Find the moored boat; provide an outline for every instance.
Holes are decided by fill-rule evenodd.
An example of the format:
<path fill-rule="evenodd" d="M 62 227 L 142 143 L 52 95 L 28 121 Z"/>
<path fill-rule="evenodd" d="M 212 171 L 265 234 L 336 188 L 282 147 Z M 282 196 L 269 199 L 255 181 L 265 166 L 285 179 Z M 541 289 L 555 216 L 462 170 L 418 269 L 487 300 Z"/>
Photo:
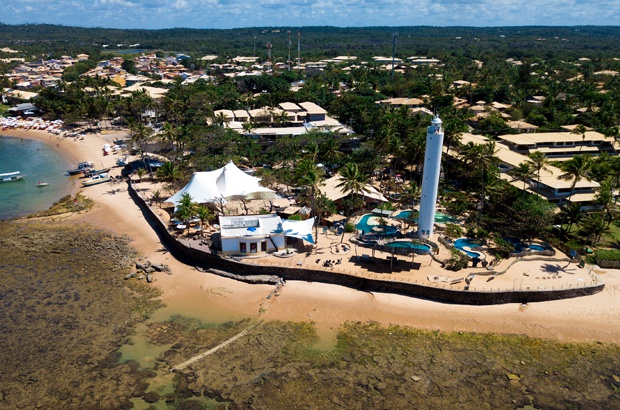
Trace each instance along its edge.
<path fill-rule="evenodd" d="M 37 187 L 44 187 L 49 185 L 49 182 L 38 182 L 37 185 Z"/>
<path fill-rule="evenodd" d="M 4 173 L 0 174 L 0 183 L 8 182 L 12 182 L 19 181 L 24 179 L 24 175 L 21 175 L 20 171 L 15 171 L 17 172 Z"/>
<path fill-rule="evenodd" d="M 86 177 L 90 177 L 104 173 L 108 173 L 109 172 L 111 168 L 107 167 L 109 168 L 96 169 L 92 169 L 92 168 L 84 172 L 84 176 Z"/>
<path fill-rule="evenodd" d="M 72 169 L 66 171 L 71 175 L 73 175 L 82 174 L 90 170 L 94 167 L 94 163 L 91 161 L 84 161 L 86 162 L 82 162 L 78 163 L 76 167 Z"/>
<path fill-rule="evenodd" d="M 111 178 L 107 173 L 103 173 L 95 175 L 87 181 L 83 181 L 82 184 L 84 186 L 90 186 L 103 183 L 108 182 L 112 179 Z"/>

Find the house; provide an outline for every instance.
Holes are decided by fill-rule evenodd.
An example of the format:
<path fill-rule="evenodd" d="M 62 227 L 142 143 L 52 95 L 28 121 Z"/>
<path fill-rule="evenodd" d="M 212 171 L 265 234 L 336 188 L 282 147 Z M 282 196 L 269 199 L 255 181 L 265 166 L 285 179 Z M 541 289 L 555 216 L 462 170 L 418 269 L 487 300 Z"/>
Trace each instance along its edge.
<path fill-rule="evenodd" d="M 507 124 L 509 127 L 518 131 L 521 133 L 529 133 L 534 132 L 537 128 L 538 130 L 538 126 L 530 124 L 526 122 L 522 121 L 508 121 Z"/>
<path fill-rule="evenodd" d="M 283 220 L 276 214 L 260 215 L 224 216 L 219 216 L 221 252 L 225 255 L 232 256 L 249 256 L 281 251 L 285 249 L 290 238 L 295 238 L 289 241 L 303 240 L 310 243 L 315 243 L 312 233 L 312 228 L 314 224 L 314 218 L 301 221 L 295 221 Z"/>
<path fill-rule="evenodd" d="M 28 116 L 32 116 L 40 114 L 40 110 L 34 105 L 30 103 L 22 103 L 8 109 L 9 114 L 13 116 L 19 116 L 23 117 Z"/>
<path fill-rule="evenodd" d="M 226 216 L 219 216 L 222 253 L 225 255 L 231 255 L 246 256 L 256 254 L 263 254 L 280 250 L 285 247 L 284 231 L 281 218 L 274 214 L 262 215 Z"/>

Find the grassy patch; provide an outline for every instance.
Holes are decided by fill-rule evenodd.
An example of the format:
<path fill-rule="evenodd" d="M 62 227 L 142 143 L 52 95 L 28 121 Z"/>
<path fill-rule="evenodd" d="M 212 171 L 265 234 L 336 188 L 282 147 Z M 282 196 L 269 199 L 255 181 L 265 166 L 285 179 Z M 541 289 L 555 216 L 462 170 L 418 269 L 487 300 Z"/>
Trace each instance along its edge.
<path fill-rule="evenodd" d="M 68 195 L 62 198 L 51 206 L 48 210 L 40 212 L 34 213 L 28 216 L 29 218 L 38 217 L 43 217 L 59 215 L 67 213 L 78 212 L 85 211 L 91 209 L 94 204 L 93 200 L 79 193 L 74 197 Z"/>

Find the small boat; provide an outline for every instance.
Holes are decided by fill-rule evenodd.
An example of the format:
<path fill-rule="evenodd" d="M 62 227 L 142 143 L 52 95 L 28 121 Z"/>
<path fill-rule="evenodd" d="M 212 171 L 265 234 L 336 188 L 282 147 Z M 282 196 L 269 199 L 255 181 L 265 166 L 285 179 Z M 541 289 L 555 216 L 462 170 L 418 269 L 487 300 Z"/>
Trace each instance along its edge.
<path fill-rule="evenodd" d="M 20 171 L 15 171 L 17 172 L 4 173 L 0 174 L 0 183 L 8 182 L 12 182 L 19 181 L 24 179 L 24 175 L 21 175 Z"/>
<path fill-rule="evenodd" d="M 111 181 L 111 177 L 106 174 L 107 173 L 103 173 L 95 175 L 87 181 L 83 181 L 82 184 L 84 186 L 90 186 L 99 184 Z"/>
<path fill-rule="evenodd" d="M 85 161 L 87 162 L 82 162 L 78 163 L 76 167 L 72 169 L 66 171 L 71 175 L 73 175 L 82 174 L 94 167 L 94 163 L 90 161 Z"/>
<path fill-rule="evenodd" d="M 49 182 L 38 182 L 37 185 L 37 187 L 44 187 L 49 185 Z"/>
<path fill-rule="evenodd" d="M 108 173 L 109 172 L 111 168 L 107 167 L 109 168 L 96 169 L 92 169 L 92 168 L 84 172 L 84 176 L 86 177 L 90 177 L 104 173 Z"/>
<path fill-rule="evenodd" d="M 116 164 L 116 166 L 123 167 L 127 165 L 128 164 L 127 160 L 128 158 L 126 155 L 125 157 L 117 159 Z"/>

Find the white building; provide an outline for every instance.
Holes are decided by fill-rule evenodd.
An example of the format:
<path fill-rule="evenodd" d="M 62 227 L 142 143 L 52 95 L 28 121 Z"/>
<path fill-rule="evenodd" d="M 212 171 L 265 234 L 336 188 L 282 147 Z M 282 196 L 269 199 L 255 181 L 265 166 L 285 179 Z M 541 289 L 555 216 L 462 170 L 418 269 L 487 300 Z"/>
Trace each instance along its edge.
<path fill-rule="evenodd" d="M 221 236 L 222 253 L 225 255 L 231 255 L 248 256 L 254 254 L 263 254 L 283 249 L 285 245 L 284 231 L 280 217 L 274 214 L 266 215 L 228 216 L 220 216 L 219 220 Z"/>
<path fill-rule="evenodd" d="M 232 256 L 249 256 L 281 251 L 287 247 L 285 237 L 301 239 L 310 243 L 315 243 L 312 234 L 312 229 L 314 222 L 314 217 L 303 221 L 296 221 L 282 220 L 277 214 L 268 214 L 264 215 L 224 216 L 219 216 L 222 254 Z"/>

